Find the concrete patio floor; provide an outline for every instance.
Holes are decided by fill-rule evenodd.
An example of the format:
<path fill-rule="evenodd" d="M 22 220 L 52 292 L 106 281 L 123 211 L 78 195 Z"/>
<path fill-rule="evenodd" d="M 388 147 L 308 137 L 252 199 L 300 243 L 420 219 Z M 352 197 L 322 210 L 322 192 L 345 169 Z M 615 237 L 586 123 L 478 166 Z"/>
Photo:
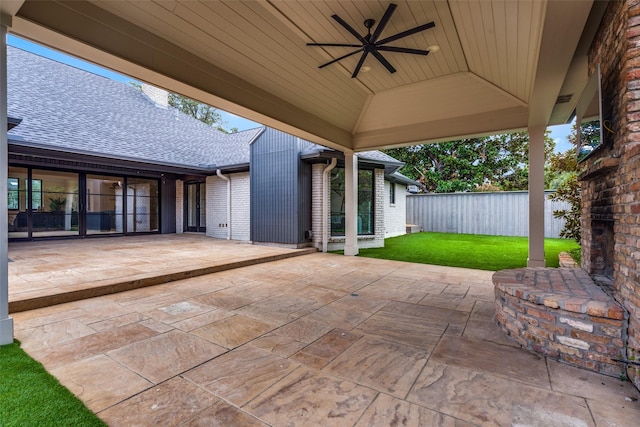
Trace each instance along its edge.
<path fill-rule="evenodd" d="M 25 349 L 111 426 L 433 426 L 637 426 L 640 415 L 639 393 L 627 382 L 570 367 L 524 351 L 507 341 L 494 323 L 494 294 L 490 272 L 316 253 L 13 314 L 17 336 Z M 176 263 L 183 259 L 181 253 L 174 253 Z M 114 269 L 134 268 L 115 263 Z"/>
<path fill-rule="evenodd" d="M 10 242 L 9 250 L 9 310 L 13 312 L 31 309 L 158 284 L 238 267 L 301 255 L 316 251 L 309 248 L 296 250 L 270 246 L 260 246 L 231 241 L 208 238 L 204 234 L 186 233 L 107 238 L 94 238 L 78 240 L 51 240 L 32 242 Z"/>

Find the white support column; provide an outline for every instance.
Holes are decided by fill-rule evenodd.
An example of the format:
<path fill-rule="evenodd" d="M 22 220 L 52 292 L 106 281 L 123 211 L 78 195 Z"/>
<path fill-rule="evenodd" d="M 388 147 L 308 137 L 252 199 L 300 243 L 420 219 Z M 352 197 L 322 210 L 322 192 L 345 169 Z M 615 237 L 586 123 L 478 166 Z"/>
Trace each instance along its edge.
<path fill-rule="evenodd" d="M 529 251 L 527 263 L 528 267 L 546 267 L 544 256 L 544 204 L 545 200 L 544 187 L 544 165 L 545 161 L 544 142 L 544 135 L 546 130 L 546 126 L 534 126 L 528 128 L 529 138 L 529 175 L 528 179 L 529 185 Z"/>
<path fill-rule="evenodd" d="M 358 231 L 357 227 L 358 223 L 358 205 L 357 201 L 358 193 L 358 158 L 353 151 L 344 151 L 345 167 L 345 238 L 344 255 L 353 256 L 358 255 Z"/>
<path fill-rule="evenodd" d="M 13 341 L 13 319 L 9 317 L 8 308 L 8 229 L 6 224 L 8 208 L 7 189 L 8 166 L 7 109 L 7 49 L 6 45 L 7 33 L 7 29 L 11 24 L 11 17 L 6 15 L 0 15 L 0 125 L 2 128 L 0 131 L 0 196 L 0 212 L 4 212 L 5 224 L 0 227 L 0 345 L 11 344 Z"/>

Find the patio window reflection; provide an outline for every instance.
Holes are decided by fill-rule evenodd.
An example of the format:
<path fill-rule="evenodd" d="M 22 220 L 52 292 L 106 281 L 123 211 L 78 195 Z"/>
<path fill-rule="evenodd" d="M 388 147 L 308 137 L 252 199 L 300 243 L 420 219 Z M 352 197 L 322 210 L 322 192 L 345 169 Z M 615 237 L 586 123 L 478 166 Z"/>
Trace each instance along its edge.
<path fill-rule="evenodd" d="M 374 234 L 374 170 L 358 170 L 358 218 L 357 229 L 358 235 L 370 235 Z M 345 236 L 345 168 L 334 168 L 331 173 L 331 194 L 330 198 L 331 220 L 331 236 Z"/>

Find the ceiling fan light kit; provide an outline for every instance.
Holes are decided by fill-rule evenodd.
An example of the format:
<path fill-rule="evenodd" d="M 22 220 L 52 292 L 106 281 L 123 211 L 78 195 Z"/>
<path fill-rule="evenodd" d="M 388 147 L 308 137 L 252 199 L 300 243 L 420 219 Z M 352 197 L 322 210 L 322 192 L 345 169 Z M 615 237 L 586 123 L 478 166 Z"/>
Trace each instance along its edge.
<path fill-rule="evenodd" d="M 439 46 L 435 45 L 430 46 L 425 50 L 391 46 L 387 46 L 387 44 L 400 39 L 434 27 L 435 25 L 433 21 L 396 34 L 392 36 L 379 40 L 380 36 L 398 5 L 391 3 L 388 7 L 372 35 L 371 31 L 376 22 L 374 19 L 366 19 L 363 24 L 367 30 L 367 34 L 363 36 L 359 33 L 350 25 L 336 14 L 330 16 L 356 38 L 362 44 L 336 43 L 307 43 L 307 46 L 334 47 L 352 47 L 357 48 L 356 50 L 341 56 L 317 67 L 322 68 L 359 53 L 363 53 L 352 74 L 351 78 L 356 78 L 361 70 L 364 72 L 370 70 L 363 67 L 365 60 L 370 53 L 373 56 L 391 73 L 395 73 L 396 69 L 388 62 L 381 52 L 387 52 L 404 53 L 418 55 L 427 55 L 432 51 L 434 52 L 439 50 Z"/>

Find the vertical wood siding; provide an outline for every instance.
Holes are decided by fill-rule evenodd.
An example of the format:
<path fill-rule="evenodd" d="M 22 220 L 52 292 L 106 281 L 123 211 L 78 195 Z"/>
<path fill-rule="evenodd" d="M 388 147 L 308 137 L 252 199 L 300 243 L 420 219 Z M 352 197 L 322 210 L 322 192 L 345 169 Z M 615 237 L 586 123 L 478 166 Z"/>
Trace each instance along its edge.
<path fill-rule="evenodd" d="M 528 236 L 528 192 L 518 192 L 472 193 L 452 193 L 413 195 L 407 196 L 407 223 L 419 225 L 425 231 L 472 234 L 479 234 L 509 236 Z M 557 238 L 564 224 L 564 220 L 553 218 L 553 210 L 570 208 L 567 202 L 555 202 L 548 200 L 548 195 L 553 191 L 546 191 L 545 196 L 544 220 L 545 224 L 545 237 Z"/>

